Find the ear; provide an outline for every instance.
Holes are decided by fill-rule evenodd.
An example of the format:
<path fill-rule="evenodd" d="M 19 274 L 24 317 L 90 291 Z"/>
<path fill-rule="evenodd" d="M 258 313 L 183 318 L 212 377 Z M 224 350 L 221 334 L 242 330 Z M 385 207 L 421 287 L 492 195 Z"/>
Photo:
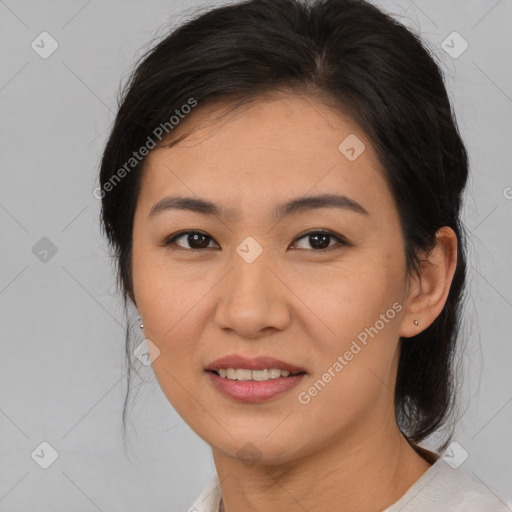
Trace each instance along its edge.
<path fill-rule="evenodd" d="M 400 336 L 405 338 L 415 336 L 432 324 L 441 312 L 446 302 L 456 268 L 457 258 L 457 238 L 455 232 L 447 225 L 437 230 L 435 247 L 427 254 L 420 255 L 425 259 L 421 260 L 419 275 L 410 276 L 409 286 L 405 303 L 405 309 L 400 330 Z M 417 320 L 418 326 L 413 322 Z"/>

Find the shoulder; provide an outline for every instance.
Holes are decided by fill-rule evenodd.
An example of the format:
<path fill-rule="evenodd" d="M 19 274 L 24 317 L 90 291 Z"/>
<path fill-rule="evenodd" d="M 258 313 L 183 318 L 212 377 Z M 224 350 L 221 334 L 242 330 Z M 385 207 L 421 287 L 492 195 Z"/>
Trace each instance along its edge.
<path fill-rule="evenodd" d="M 443 458 L 439 458 L 420 479 L 404 494 L 401 499 L 383 512 L 437 512 L 441 511 L 446 512 L 512 512 L 512 504 L 494 490 L 481 483 L 474 481 L 466 472 L 459 468 L 453 469 Z M 191 507 L 187 512 L 218 512 L 221 496 L 218 478 L 216 472 L 211 478 L 206 487 Z"/>
<path fill-rule="evenodd" d="M 443 458 L 439 458 L 419 480 L 413 485 L 399 501 L 383 512 L 432 512 L 440 510 L 448 512 L 512 512 L 512 505 L 505 498 L 489 487 L 472 479 L 467 473 L 460 468 L 452 468 Z"/>

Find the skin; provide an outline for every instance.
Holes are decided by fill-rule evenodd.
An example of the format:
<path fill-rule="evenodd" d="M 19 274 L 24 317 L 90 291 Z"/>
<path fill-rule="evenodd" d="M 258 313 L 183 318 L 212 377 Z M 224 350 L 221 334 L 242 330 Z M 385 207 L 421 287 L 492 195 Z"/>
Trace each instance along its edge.
<path fill-rule="evenodd" d="M 393 394 L 397 369 L 399 336 L 412 337 L 432 323 L 444 307 L 455 269 L 457 244 L 454 232 L 448 226 L 438 231 L 437 242 L 418 276 L 407 276 L 403 241 L 398 213 L 375 153 L 366 135 L 355 122 L 314 98 L 283 95 L 259 99 L 220 118 L 226 106 L 221 104 L 191 113 L 178 128 L 188 136 L 172 147 L 162 146 L 152 151 L 147 159 L 135 215 L 133 233 L 133 266 L 134 300 L 144 322 L 144 333 L 161 351 L 152 364 L 155 375 L 168 400 L 193 430 L 211 446 L 226 512 L 251 511 L 323 510 L 380 511 L 397 501 L 431 466 L 406 442 L 395 421 Z M 218 357 L 234 353 L 250 356 L 269 355 L 304 368 L 309 373 L 297 388 L 263 403 L 240 403 L 218 392 L 203 369 Z M 333 379 L 305 405 L 299 402 L 297 393 L 308 390 L 351 345 L 361 331 L 373 325 L 397 301 L 403 307 Z M 324 193 L 347 195 L 362 205 L 369 214 L 333 208 L 323 208 L 274 219 L 272 207 L 288 199 Z M 182 210 L 167 210 L 149 217 L 152 206 L 165 196 L 179 194 L 209 200 L 228 210 L 224 217 Z M 169 247 L 162 244 L 167 238 L 181 230 L 197 230 L 207 234 L 208 249 L 191 249 L 186 235 Z M 367 147 L 355 161 L 349 161 L 337 147 L 350 134 L 355 134 Z M 235 250 L 248 235 L 254 238 L 264 251 L 253 263 L 247 263 Z M 304 232 L 326 230 L 343 237 L 349 244 L 341 244 L 333 237 L 326 239 L 330 249 L 321 252 Z M 246 464 L 237 452 L 248 443 L 254 445 L 259 458 L 254 464 Z"/>

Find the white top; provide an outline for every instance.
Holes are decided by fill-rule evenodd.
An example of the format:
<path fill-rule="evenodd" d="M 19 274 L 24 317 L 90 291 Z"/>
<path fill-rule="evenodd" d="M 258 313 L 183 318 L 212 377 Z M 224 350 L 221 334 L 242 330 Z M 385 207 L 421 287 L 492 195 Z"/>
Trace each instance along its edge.
<path fill-rule="evenodd" d="M 473 480 L 460 468 L 453 469 L 441 456 L 400 499 L 382 512 L 454 512 L 512 512 L 512 504 L 493 490 L 484 485 Z M 218 477 L 216 472 L 188 512 L 219 512 L 221 497 Z"/>

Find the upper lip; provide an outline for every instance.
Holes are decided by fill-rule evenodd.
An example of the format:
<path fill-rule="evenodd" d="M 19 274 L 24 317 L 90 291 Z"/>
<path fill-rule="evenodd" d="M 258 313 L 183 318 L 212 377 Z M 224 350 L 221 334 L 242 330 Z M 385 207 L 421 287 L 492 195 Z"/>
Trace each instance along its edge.
<path fill-rule="evenodd" d="M 234 368 L 235 369 L 249 369 L 253 370 L 264 369 L 274 369 L 287 370 L 291 373 L 296 373 L 307 372 L 303 368 L 290 364 L 269 356 L 245 357 L 240 355 L 232 354 L 221 358 L 217 359 L 208 365 L 205 369 L 212 371 L 217 371 L 220 369 Z"/>

